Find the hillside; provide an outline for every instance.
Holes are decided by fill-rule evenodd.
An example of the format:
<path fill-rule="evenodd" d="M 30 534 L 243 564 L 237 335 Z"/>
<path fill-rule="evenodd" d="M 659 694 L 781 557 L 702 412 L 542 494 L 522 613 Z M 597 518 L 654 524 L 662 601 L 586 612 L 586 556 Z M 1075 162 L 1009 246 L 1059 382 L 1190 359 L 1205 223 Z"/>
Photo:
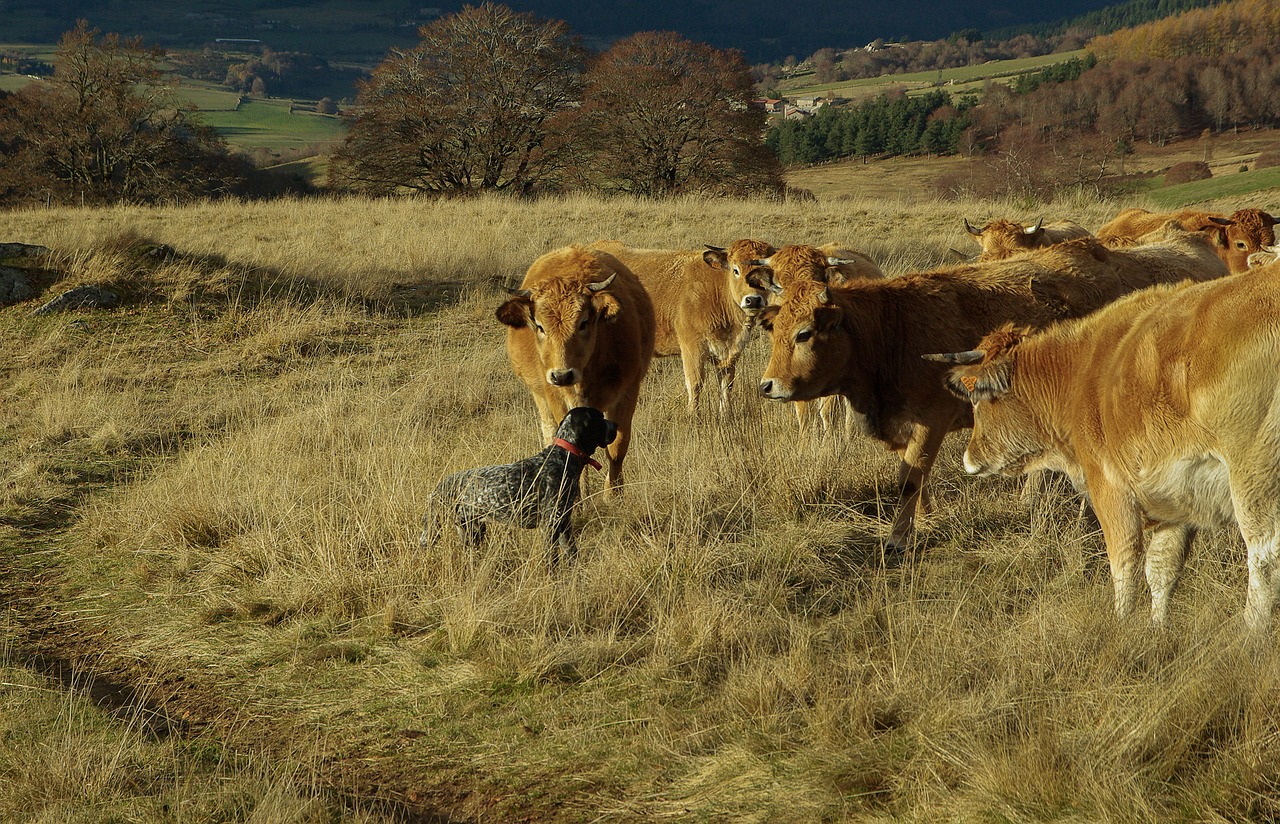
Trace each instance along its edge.
<path fill-rule="evenodd" d="M 338 199 L 147 208 L 25 210 L 6 215 L 6 237 L 57 249 L 36 271 L 37 296 L 0 310 L 0 565 L 0 819 L 8 821 L 609 821 L 1266 820 L 1280 813 L 1280 657 L 1237 631 L 1244 590 L 1243 552 L 1234 529 L 1202 532 L 1174 601 L 1169 633 L 1115 621 L 1100 534 L 1069 491 L 1023 503 L 1016 480 L 967 478 L 960 466 L 963 435 L 948 438 L 934 477 L 935 506 L 912 553 L 887 553 L 882 543 L 896 492 L 894 456 L 856 432 L 798 432 L 792 411 L 754 393 L 770 343 L 750 342 L 727 418 L 686 412 L 680 364 L 662 358 L 643 384 L 624 495 L 607 499 L 593 475 L 577 515 L 581 553 L 573 567 L 549 574 L 535 532 L 495 528 L 482 551 L 417 545 L 427 495 L 444 473 L 527 455 L 541 446 L 529 395 L 511 373 L 494 308 L 537 254 L 566 242 L 609 237 L 639 246 L 696 248 L 742 236 L 844 244 L 866 251 L 893 275 L 935 265 L 968 244 L 963 218 L 1031 217 L 1042 205 L 978 200 L 947 204 L 911 194 L 823 203 L 568 198 L 423 201 Z M 64 288 L 91 283 L 120 291 L 118 309 L 32 316 L 32 306 Z M 1079 200 L 1058 210 L 1093 229 L 1124 204 Z M 59 697 L 65 685 L 91 685 L 119 723 Z"/>

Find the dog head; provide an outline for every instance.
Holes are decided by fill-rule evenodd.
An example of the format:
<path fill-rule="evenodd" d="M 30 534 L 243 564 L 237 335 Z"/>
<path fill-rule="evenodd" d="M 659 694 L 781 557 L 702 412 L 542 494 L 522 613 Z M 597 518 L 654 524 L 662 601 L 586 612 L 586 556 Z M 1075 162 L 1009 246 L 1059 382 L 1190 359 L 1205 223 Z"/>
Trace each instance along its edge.
<path fill-rule="evenodd" d="M 559 425 L 555 437 L 565 440 L 589 455 L 595 448 L 601 448 L 613 442 L 617 435 L 617 425 L 612 421 L 606 420 L 602 412 L 594 407 L 578 407 L 569 411 Z"/>

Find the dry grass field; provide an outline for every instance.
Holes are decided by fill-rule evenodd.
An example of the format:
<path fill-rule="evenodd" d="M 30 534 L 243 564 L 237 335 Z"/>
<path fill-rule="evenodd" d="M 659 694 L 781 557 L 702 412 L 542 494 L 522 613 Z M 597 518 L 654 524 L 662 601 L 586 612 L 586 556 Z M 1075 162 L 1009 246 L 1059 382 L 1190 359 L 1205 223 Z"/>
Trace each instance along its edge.
<path fill-rule="evenodd" d="M 1171 632 L 1113 620 L 1101 536 L 1072 493 L 1023 504 L 1015 479 L 969 479 L 958 465 L 964 438 L 951 437 L 934 475 L 938 508 L 907 555 L 885 554 L 895 460 L 864 438 L 798 431 L 790 410 L 754 396 L 769 342 L 751 343 L 728 417 L 687 413 L 678 361 L 656 361 L 643 389 L 622 497 L 607 499 L 592 475 L 577 514 L 581 552 L 574 566 L 549 574 L 536 533 L 494 528 L 483 551 L 465 554 L 451 537 L 431 552 L 416 544 L 424 502 L 440 476 L 464 467 L 512 461 L 540 448 L 532 401 L 510 372 L 494 308 L 538 254 L 569 242 L 615 237 L 637 246 L 698 247 L 750 235 L 777 242 L 840 242 L 871 254 L 891 274 L 930 267 L 973 245 L 961 219 L 1037 218 L 1043 205 L 938 201 L 921 197 L 850 197 L 813 203 L 603 200 L 320 201 L 4 213 L 0 240 L 45 244 L 58 254 L 38 279 L 45 298 L 76 283 L 105 285 L 125 298 L 117 309 L 31 317 L 39 298 L 0 311 L 0 820 L 29 821 L 1115 821 L 1258 821 L 1280 818 L 1280 652 L 1274 636 L 1252 643 L 1240 630 L 1245 581 L 1243 542 L 1230 530 L 1201 535 L 1174 601 Z M 1127 203 L 1057 202 L 1051 212 L 1095 228 Z"/>

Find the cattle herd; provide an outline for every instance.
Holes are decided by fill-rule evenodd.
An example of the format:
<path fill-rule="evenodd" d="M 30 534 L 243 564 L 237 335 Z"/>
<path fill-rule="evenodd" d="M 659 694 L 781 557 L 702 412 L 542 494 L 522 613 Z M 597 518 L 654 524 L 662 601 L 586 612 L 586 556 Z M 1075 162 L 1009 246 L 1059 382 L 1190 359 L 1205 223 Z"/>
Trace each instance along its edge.
<path fill-rule="evenodd" d="M 633 249 L 616 240 L 572 245 L 540 256 L 498 311 L 514 373 L 530 389 L 547 442 L 570 409 L 595 406 L 618 428 L 606 450 L 608 490 L 619 489 L 642 382 L 652 358 L 680 354 L 690 412 L 696 409 L 708 360 L 717 374 L 720 413 L 727 407 L 741 350 L 757 328 L 767 331 L 772 351 L 758 388 L 763 399 L 792 402 L 803 425 L 813 402 L 826 422 L 832 401 L 843 404 L 854 426 L 899 453 L 899 499 L 887 543 L 905 547 L 929 506 L 928 475 L 947 433 L 972 428 L 964 463 L 970 474 L 1062 471 L 1089 497 L 1103 530 L 1120 616 L 1136 606 L 1140 565 L 1151 591 L 1151 619 L 1161 623 L 1196 529 L 1235 520 L 1248 546 L 1249 586 L 1245 616 L 1254 629 L 1267 626 L 1280 578 L 1280 273 L 1271 214 L 1246 208 L 1229 215 L 1190 210 L 1163 214 L 1128 208 L 1093 233 L 1070 221 L 1026 226 L 1003 220 L 967 229 L 982 247 L 974 262 L 888 277 L 866 255 L 836 246 L 781 245 L 745 239 L 700 250 Z"/>

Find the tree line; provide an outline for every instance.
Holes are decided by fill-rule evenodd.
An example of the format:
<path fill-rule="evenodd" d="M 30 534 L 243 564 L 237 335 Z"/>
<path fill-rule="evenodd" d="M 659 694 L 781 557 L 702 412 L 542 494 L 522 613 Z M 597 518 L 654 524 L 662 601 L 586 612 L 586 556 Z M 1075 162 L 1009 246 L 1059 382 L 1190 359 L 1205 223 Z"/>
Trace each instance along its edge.
<path fill-rule="evenodd" d="M 462 194 L 480 191 L 505 191 L 523 195 L 579 189 L 663 196 L 692 192 L 735 195 L 782 190 L 781 166 L 761 141 L 766 114 L 751 103 L 756 94 L 751 70 L 737 51 L 716 49 L 667 32 L 638 33 L 594 54 L 564 24 L 487 2 L 438 19 L 420 29 L 418 46 L 396 50 L 361 83 L 348 115 L 348 133 L 331 160 L 329 184 L 333 189 L 378 194 Z M 248 159 L 231 153 L 225 141 L 176 100 L 161 50 L 94 29 L 82 21 L 58 43 L 52 78 L 0 96 L 0 204 L 150 202 L 274 192 Z M 233 79 L 239 88 L 271 68 L 264 60 Z"/>
<path fill-rule="evenodd" d="M 331 167 L 332 185 L 379 195 L 408 191 L 443 195 L 493 189 L 521 194 L 578 189 L 660 196 L 684 193 L 739 194 L 781 189 L 781 167 L 759 140 L 765 126 L 765 113 L 750 103 L 756 94 L 751 70 L 737 51 L 716 49 L 669 32 L 642 32 L 619 41 L 600 54 L 590 54 L 562 21 L 548 20 L 487 2 L 422 26 L 418 46 L 393 52 L 358 89 L 348 134 Z"/>
<path fill-rule="evenodd" d="M 846 106 L 825 106 L 809 119 L 783 121 L 770 127 L 764 142 L 785 166 L 802 165 L 854 157 L 889 156 L 923 154 L 951 154 L 959 150 L 969 122 L 968 114 L 976 99 L 967 95 L 954 104 L 949 92 L 935 90 L 919 96 L 910 96 L 900 93 Z"/>

